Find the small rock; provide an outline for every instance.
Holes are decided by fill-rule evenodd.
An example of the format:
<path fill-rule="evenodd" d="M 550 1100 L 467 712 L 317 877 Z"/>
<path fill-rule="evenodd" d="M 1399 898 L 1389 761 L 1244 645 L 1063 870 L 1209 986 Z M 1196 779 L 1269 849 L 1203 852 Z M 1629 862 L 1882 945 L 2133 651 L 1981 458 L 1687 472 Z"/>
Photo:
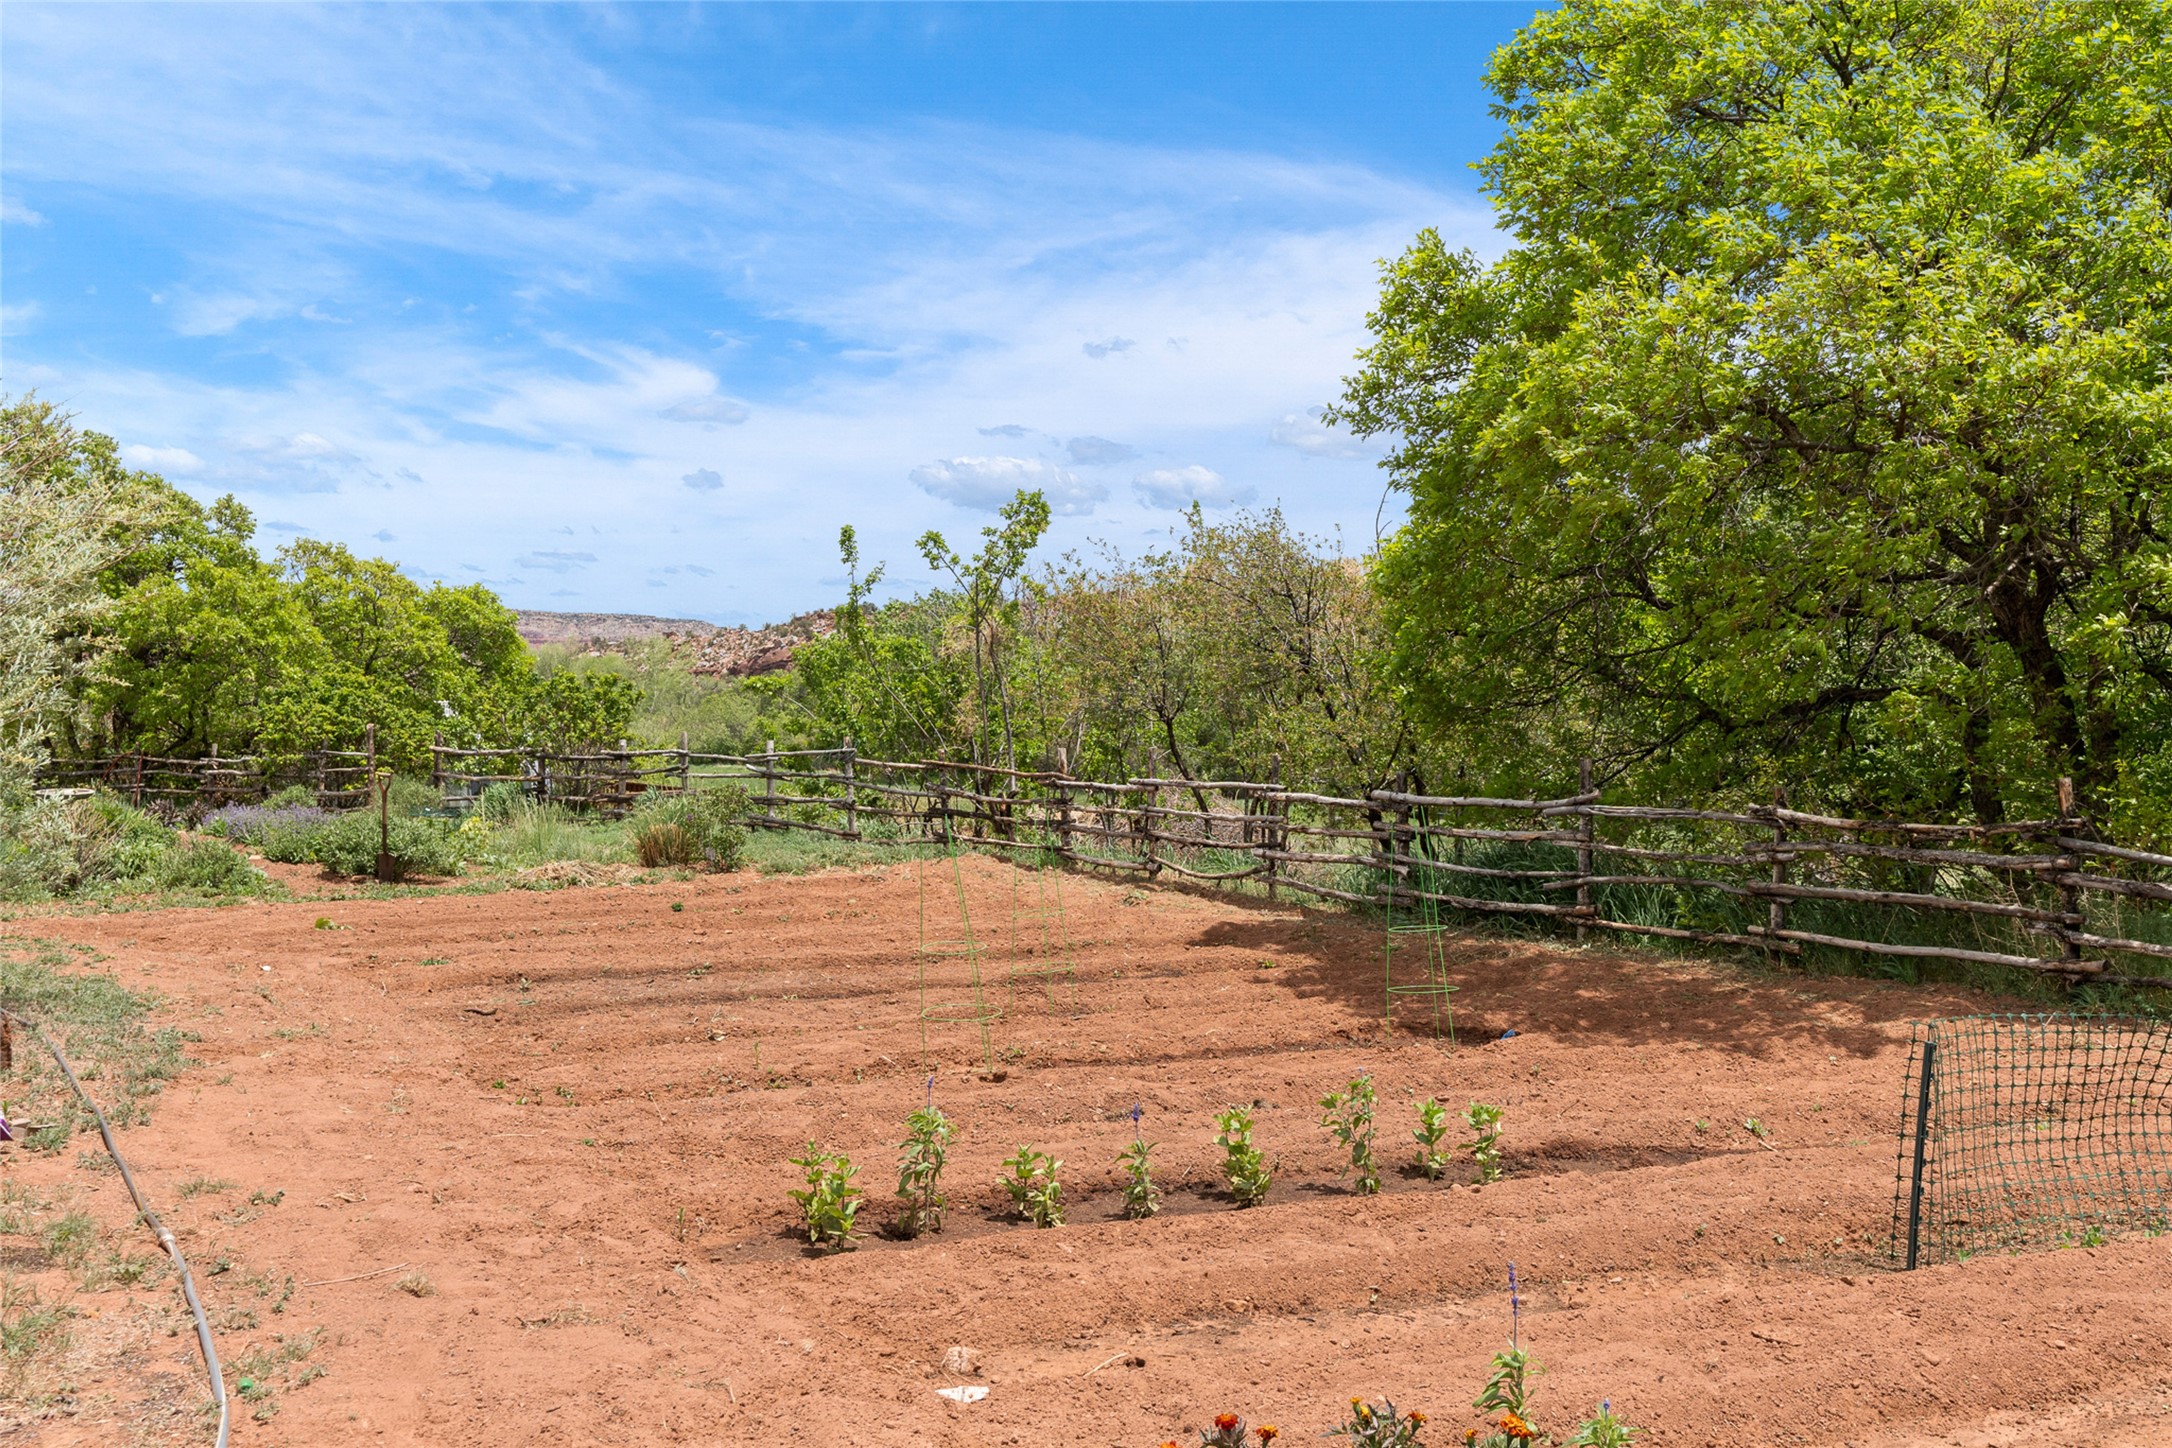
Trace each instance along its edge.
<path fill-rule="evenodd" d="M 798 1349 L 804 1354 L 812 1354 L 815 1349 L 815 1344 L 813 1340 L 809 1339 L 802 1339 L 797 1344 Z"/>
<path fill-rule="evenodd" d="M 945 1352 L 940 1361 L 940 1366 L 944 1372 L 955 1376 L 970 1377 L 980 1376 L 980 1353 L 962 1345 L 953 1345 Z"/>

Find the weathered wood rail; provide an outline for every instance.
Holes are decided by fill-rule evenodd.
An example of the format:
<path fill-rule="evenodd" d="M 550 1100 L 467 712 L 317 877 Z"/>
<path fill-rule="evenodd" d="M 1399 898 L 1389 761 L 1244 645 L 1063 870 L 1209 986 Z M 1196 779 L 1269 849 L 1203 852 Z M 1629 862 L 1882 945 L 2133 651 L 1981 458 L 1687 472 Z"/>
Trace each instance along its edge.
<path fill-rule="evenodd" d="M 1114 782 L 962 762 L 871 760 L 846 747 L 736 755 L 697 752 L 681 747 L 553 752 L 435 747 L 432 778 L 456 808 L 493 783 L 515 782 L 529 798 L 615 816 L 647 793 L 736 786 L 748 792 L 752 826 L 817 833 L 882 846 L 947 844 L 1042 855 L 1084 868 L 1399 910 L 1430 907 L 1554 926 L 1757 949 L 1774 958 L 1827 949 L 1901 961 L 1939 959 L 2035 972 L 2078 984 L 2172 986 L 2172 856 L 2101 841 L 2064 791 L 2058 818 L 1986 825 L 1843 818 L 1772 805 L 1722 809 L 1609 803 L 1592 787 L 1553 799 L 1446 796 L 1382 789 L 1346 796 L 1249 781 L 1143 777 Z M 262 797 L 277 774 L 251 774 L 255 760 L 167 761 L 125 757 L 48 770 L 149 800 Z M 329 802 L 359 796 L 372 759 L 367 751 L 329 751 L 298 766 Z"/>

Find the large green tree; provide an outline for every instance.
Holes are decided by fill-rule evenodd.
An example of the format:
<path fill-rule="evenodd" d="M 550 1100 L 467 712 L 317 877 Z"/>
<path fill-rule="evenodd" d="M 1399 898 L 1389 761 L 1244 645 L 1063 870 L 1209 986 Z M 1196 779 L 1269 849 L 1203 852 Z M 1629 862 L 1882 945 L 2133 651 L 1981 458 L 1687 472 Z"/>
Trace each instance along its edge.
<path fill-rule="evenodd" d="M 1511 245 L 1489 266 L 1427 234 L 1387 271 L 1372 344 L 1338 414 L 1360 432 L 1394 435 L 1393 478 L 1410 493 L 1410 518 L 1375 570 L 1394 628 L 1396 674 L 1416 712 L 1504 779 L 1559 785 L 1586 750 L 1642 789 L 1759 793 L 1777 784 L 1859 808 L 1950 809 L 1988 820 L 2048 810 L 2056 776 L 2073 774 L 2097 808 L 2161 829 L 2172 790 L 2172 565 L 2164 516 L 2172 443 L 2172 60 L 2165 5 L 2144 0 L 1878 0 L 1817 4 L 1566 0 L 1496 54 L 1489 75 L 1506 135 L 1481 168 Z"/>

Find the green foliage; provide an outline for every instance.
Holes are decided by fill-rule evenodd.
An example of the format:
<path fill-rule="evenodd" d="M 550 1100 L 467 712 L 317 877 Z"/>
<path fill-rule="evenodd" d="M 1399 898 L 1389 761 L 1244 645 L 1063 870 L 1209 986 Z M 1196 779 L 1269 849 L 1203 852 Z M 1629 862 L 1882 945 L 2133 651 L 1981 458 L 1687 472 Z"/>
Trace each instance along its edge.
<path fill-rule="evenodd" d="M 1263 1155 L 1252 1143 L 1254 1124 L 1250 1111 L 1242 1107 L 1233 1107 L 1218 1114 L 1216 1143 L 1224 1152 L 1223 1173 L 1231 1194 L 1240 1208 L 1253 1207 L 1263 1202 L 1271 1186 L 1271 1174 Z"/>
<path fill-rule="evenodd" d="M 1428 1180 L 1438 1180 L 1444 1175 L 1451 1155 L 1445 1144 L 1449 1128 L 1449 1112 L 1437 1099 L 1430 1098 L 1417 1107 L 1419 1124 L 1411 1134 L 1418 1147 L 1417 1167 Z"/>
<path fill-rule="evenodd" d="M 1424 1414 L 1414 1410 L 1407 1413 L 1399 1411 L 1391 1400 L 1384 1399 L 1377 1407 L 1361 1399 L 1353 1398 L 1342 1422 L 1326 1436 L 1347 1436 L 1357 1448 L 1412 1448 L 1420 1442 L 1419 1433 L 1427 1420 Z"/>
<path fill-rule="evenodd" d="M 908 1134 L 901 1146 L 898 1192 L 901 1205 L 897 1228 L 900 1236 L 911 1237 L 941 1230 L 948 1198 L 940 1191 L 940 1177 L 947 1159 L 947 1150 L 955 1129 L 942 1111 L 931 1104 L 915 1111 L 907 1118 Z"/>
<path fill-rule="evenodd" d="M 1627 1448 L 1644 1430 L 1629 1424 L 1612 1411 L 1611 1401 L 1601 1403 L 1594 1416 L 1579 1423 L 1576 1433 L 1565 1442 L 1564 1448 Z"/>
<path fill-rule="evenodd" d="M 1472 1406 L 1482 1414 L 1495 1415 L 1494 1431 L 1475 1438 L 1476 1448 L 1524 1448 L 1552 1442 L 1531 1423 L 1527 1384 L 1528 1377 L 1544 1371 L 1519 1344 L 1496 1353 L 1488 1379 Z"/>
<path fill-rule="evenodd" d="M 1064 1220 L 1061 1198 L 1061 1187 L 1057 1174 L 1062 1164 L 1060 1160 L 1022 1145 L 1014 1155 L 1003 1162 L 1010 1175 L 997 1179 L 1010 1195 L 1019 1214 L 1037 1227 L 1046 1228 L 1062 1225 Z"/>
<path fill-rule="evenodd" d="M 314 832 L 309 844 L 310 858 L 335 875 L 358 876 L 375 874 L 381 843 L 393 855 L 398 875 L 457 875 L 461 868 L 462 850 L 455 828 L 443 821 L 392 815 L 381 834 L 381 823 L 376 811 L 364 808 L 343 812 Z"/>
<path fill-rule="evenodd" d="M 1348 1151 L 1349 1160 L 1342 1174 L 1356 1173 L 1355 1190 L 1360 1194 L 1379 1193 L 1381 1180 L 1373 1149 L 1376 1094 L 1370 1075 L 1366 1073 L 1351 1081 L 1344 1089 L 1324 1095 L 1319 1103 L 1322 1109 L 1321 1125 Z"/>
<path fill-rule="evenodd" d="M 1470 1153 L 1477 1170 L 1477 1180 L 1482 1183 L 1497 1182 L 1502 1176 L 1499 1144 L 1502 1134 L 1500 1125 L 1503 1115 L 1503 1107 L 1474 1101 L 1469 1104 L 1461 1116 L 1473 1135 L 1465 1147 Z"/>
<path fill-rule="evenodd" d="M 1158 1213 L 1161 1195 L 1151 1176 L 1150 1155 L 1154 1145 L 1135 1137 L 1134 1141 L 1119 1153 L 1118 1162 L 1124 1174 L 1122 1192 L 1125 1216 L 1133 1220 L 1144 1220 Z"/>
<path fill-rule="evenodd" d="M 2042 817 L 2061 773 L 2129 835 L 2163 834 L 2172 806 L 2172 548 L 2161 503 L 2172 475 L 2172 318 L 2163 284 L 2172 256 L 2164 193 L 2172 140 L 2162 125 L 2172 52 L 2161 2 L 1779 7 L 1577 0 L 1542 12 L 1494 58 L 1489 76 L 1507 132 L 1481 168 L 1513 244 L 1490 266 L 1426 233 L 1386 273 L 1371 345 L 1337 415 L 1359 432 L 1397 437 L 1390 468 L 1411 506 L 1374 570 L 1393 632 L 1395 673 L 1419 719 L 1505 786 L 1571 779 L 1578 754 L 1650 797 L 1731 791 L 1763 800 L 1777 782 L 1858 810 Z"/>
<path fill-rule="evenodd" d="M 228 845 L 212 839 L 191 839 L 177 843 L 160 855 L 150 871 L 150 880 L 158 889 L 217 894 L 247 893 L 264 884 L 265 878 L 244 856 Z"/>
<path fill-rule="evenodd" d="M 863 1199 L 860 1190 L 849 1183 L 858 1170 L 844 1153 L 826 1153 L 811 1139 L 802 1156 L 788 1159 L 804 1171 L 805 1188 L 788 1193 L 801 1210 L 803 1228 L 810 1243 L 832 1253 L 852 1249 L 855 1220 Z"/>
<path fill-rule="evenodd" d="M 701 866 L 725 873 L 739 867 L 750 832 L 744 822 L 750 810 L 747 793 L 733 785 L 681 793 L 652 793 L 643 796 L 628 820 L 634 851 L 641 864 L 652 868 L 665 865 Z"/>
<path fill-rule="evenodd" d="M 150 1030 L 145 1021 L 157 998 L 129 990 L 111 975 L 89 970 L 88 949 L 21 937 L 0 937 L 0 1003 L 39 1023 L 58 1042 L 79 1073 L 99 1082 L 100 1101 L 117 1128 L 147 1120 L 149 1103 L 185 1064 L 180 1034 L 172 1029 Z M 18 1035 L 15 1077 L 5 1084 L 10 1119 L 55 1122 L 53 1130 L 36 1134 L 29 1144 L 44 1149 L 58 1149 L 73 1132 L 94 1127 L 94 1121 L 46 1054 Z"/>

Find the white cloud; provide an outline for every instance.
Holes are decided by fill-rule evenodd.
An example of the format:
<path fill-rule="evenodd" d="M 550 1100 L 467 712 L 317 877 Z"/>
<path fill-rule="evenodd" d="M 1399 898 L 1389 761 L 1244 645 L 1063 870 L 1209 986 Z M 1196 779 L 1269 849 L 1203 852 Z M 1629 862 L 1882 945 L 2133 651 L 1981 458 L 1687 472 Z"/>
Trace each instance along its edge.
<path fill-rule="evenodd" d="M 40 226 L 47 224 L 47 218 L 11 197 L 0 196 L 0 223 L 15 225 Z"/>
<path fill-rule="evenodd" d="M 1009 502 L 1019 490 L 1040 490 L 1056 515 L 1081 516 L 1092 513 L 1095 504 L 1108 496 L 1105 486 L 1088 482 L 1065 469 L 1041 460 L 997 456 L 993 457 L 958 457 L 924 464 L 911 470 L 910 479 L 931 495 L 970 510 L 992 512 Z"/>
<path fill-rule="evenodd" d="M 593 553 L 550 550 L 539 550 L 515 559 L 516 566 L 544 570 L 561 574 L 592 565 L 598 561 Z"/>
<path fill-rule="evenodd" d="M 742 403 L 723 396 L 710 396 L 680 402 L 661 410 L 658 415 L 669 420 L 730 425 L 744 424 L 750 414 L 748 408 Z"/>
<path fill-rule="evenodd" d="M 121 456 L 130 466 L 144 470 L 189 473 L 201 470 L 204 461 L 194 453 L 183 447 L 159 447 L 136 444 L 121 447 Z"/>
<path fill-rule="evenodd" d="M 1368 446 L 1366 442 L 1326 423 L 1324 407 L 1315 407 L 1301 414 L 1285 414 L 1270 428 L 1269 439 L 1272 443 L 1293 449 L 1309 457 L 1332 458 L 1355 458 L 1379 456 L 1378 450 Z"/>
<path fill-rule="evenodd" d="M 701 468 L 683 475 L 681 481 L 688 488 L 699 491 L 714 491 L 723 488 L 723 478 L 713 469 Z"/>
<path fill-rule="evenodd" d="M 981 436 L 1002 437 L 1013 439 L 1022 438 L 1031 435 L 1032 429 L 1020 424 L 1005 424 L 991 427 L 981 427 L 976 430 Z"/>
<path fill-rule="evenodd" d="M 1066 444 L 1066 450 L 1073 461 L 1083 465 L 1100 466 L 1113 465 L 1132 460 L 1140 455 L 1136 450 L 1124 444 L 1093 436 L 1072 437 Z"/>
<path fill-rule="evenodd" d="M 40 303 L 34 300 L 22 303 L 0 304 L 0 334 L 13 335 L 23 332 L 38 318 L 42 310 Z"/>
<path fill-rule="evenodd" d="M 1137 344 L 1131 339 L 1118 336 L 1113 336 L 1101 341 L 1083 343 L 1081 349 L 1086 356 L 1096 359 L 1104 358 L 1114 353 L 1121 353 L 1129 350 Z"/>
<path fill-rule="evenodd" d="M 1221 474 L 1195 463 L 1182 468 L 1153 470 L 1134 479 L 1134 491 L 1142 501 L 1157 508 L 1183 509 L 1195 501 L 1213 509 L 1250 502 L 1256 495 L 1256 488 L 1231 485 Z"/>

